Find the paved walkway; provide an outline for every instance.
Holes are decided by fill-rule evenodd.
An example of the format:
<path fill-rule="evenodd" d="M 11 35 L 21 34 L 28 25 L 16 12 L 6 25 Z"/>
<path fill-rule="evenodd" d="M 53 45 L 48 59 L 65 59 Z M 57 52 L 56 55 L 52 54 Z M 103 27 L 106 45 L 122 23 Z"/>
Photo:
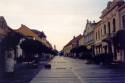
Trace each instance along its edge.
<path fill-rule="evenodd" d="M 125 83 L 125 70 L 123 69 L 111 69 L 103 67 L 101 67 L 97 65 L 88 64 L 84 64 L 84 61 L 83 60 L 67 58 L 65 57 L 57 57 L 51 62 L 50 62 L 52 65 L 52 69 L 48 70 L 44 69 L 39 72 L 36 76 L 30 83 Z"/>
<path fill-rule="evenodd" d="M 52 66 L 52 68 L 51 69 L 47 69 L 43 68 L 42 64 L 37 68 L 27 68 L 26 65 L 19 65 L 21 66 L 17 67 L 18 71 L 15 73 L 15 77 L 11 79 L 9 79 L 3 82 L 4 81 L 0 81 L 0 83 L 125 83 L 125 69 L 118 69 L 120 68 L 115 69 L 107 68 L 102 66 L 90 64 L 84 64 L 86 63 L 82 60 L 69 58 L 65 57 L 60 57 L 58 56 L 54 58 L 50 63 Z"/>
<path fill-rule="evenodd" d="M 23 64 L 19 64 L 16 66 L 14 75 L 12 77 L 6 78 L 2 77 L 4 78 L 0 79 L 0 83 L 30 83 L 30 82 L 38 73 L 40 71 L 43 69 L 43 65 L 42 64 L 44 63 L 41 63 L 38 68 L 33 67 L 30 65 Z"/>
<path fill-rule="evenodd" d="M 41 70 L 36 76 L 30 83 L 82 83 L 80 81 L 74 73 L 73 73 L 69 64 L 67 61 L 68 60 L 66 60 L 62 57 L 58 57 L 54 58 L 54 60 L 50 62 L 52 66 L 52 68 L 47 70 L 45 69 Z"/>

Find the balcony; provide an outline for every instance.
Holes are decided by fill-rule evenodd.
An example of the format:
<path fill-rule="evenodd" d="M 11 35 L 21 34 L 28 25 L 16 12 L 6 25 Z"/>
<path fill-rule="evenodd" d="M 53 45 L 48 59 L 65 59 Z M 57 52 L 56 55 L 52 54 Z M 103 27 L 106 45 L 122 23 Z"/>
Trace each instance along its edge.
<path fill-rule="evenodd" d="M 111 42 L 113 37 L 114 37 L 116 33 L 115 32 L 109 33 L 111 34 L 108 33 L 102 36 L 102 41 L 107 42 Z"/>

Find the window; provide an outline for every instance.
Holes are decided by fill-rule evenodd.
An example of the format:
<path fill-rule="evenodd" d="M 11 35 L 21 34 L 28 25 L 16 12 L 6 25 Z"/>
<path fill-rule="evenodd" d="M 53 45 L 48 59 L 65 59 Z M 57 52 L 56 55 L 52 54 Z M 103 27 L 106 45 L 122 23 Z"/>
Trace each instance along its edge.
<path fill-rule="evenodd" d="M 106 25 L 104 25 L 104 36 L 106 33 Z"/>
<path fill-rule="evenodd" d="M 123 28 L 125 28 L 125 15 L 123 16 L 122 17 Z"/>
<path fill-rule="evenodd" d="M 98 39 L 100 39 L 100 31 L 98 31 Z"/>
<path fill-rule="evenodd" d="M 108 22 L 108 32 L 110 35 L 111 31 L 110 26 L 110 22 Z"/>
<path fill-rule="evenodd" d="M 113 32 L 117 31 L 116 30 L 116 22 L 114 17 L 113 22 Z"/>
<path fill-rule="evenodd" d="M 97 31 L 96 33 L 96 41 L 97 39 Z"/>
<path fill-rule="evenodd" d="M 102 33 L 102 28 L 101 31 L 101 38 L 103 34 Z"/>

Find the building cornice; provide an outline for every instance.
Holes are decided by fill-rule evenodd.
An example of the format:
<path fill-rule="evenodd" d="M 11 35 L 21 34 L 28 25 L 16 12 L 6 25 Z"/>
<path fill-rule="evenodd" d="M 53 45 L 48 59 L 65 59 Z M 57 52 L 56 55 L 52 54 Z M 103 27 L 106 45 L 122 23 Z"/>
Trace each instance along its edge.
<path fill-rule="evenodd" d="M 119 10 L 117 11 L 122 11 L 120 10 L 125 9 L 125 4 L 123 5 L 117 9 Z"/>
<path fill-rule="evenodd" d="M 111 6 L 109 8 L 108 6 L 102 11 L 102 15 L 100 17 L 101 19 L 111 12 L 111 11 L 117 7 L 119 7 L 123 5 L 124 3 L 125 5 L 125 2 L 111 2 Z"/>

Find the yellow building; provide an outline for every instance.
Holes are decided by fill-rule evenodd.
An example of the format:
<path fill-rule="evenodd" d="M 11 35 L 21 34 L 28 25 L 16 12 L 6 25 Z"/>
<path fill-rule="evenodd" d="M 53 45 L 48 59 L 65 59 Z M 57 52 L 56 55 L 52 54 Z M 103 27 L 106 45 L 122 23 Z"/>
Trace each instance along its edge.
<path fill-rule="evenodd" d="M 51 44 L 45 39 L 47 38 L 42 37 L 44 38 L 39 37 L 38 34 L 35 33 L 30 29 L 26 26 L 22 24 L 20 28 L 15 31 L 18 32 L 25 36 L 29 38 L 31 38 L 35 40 L 37 40 L 46 45 L 47 47 L 52 48 Z"/>

